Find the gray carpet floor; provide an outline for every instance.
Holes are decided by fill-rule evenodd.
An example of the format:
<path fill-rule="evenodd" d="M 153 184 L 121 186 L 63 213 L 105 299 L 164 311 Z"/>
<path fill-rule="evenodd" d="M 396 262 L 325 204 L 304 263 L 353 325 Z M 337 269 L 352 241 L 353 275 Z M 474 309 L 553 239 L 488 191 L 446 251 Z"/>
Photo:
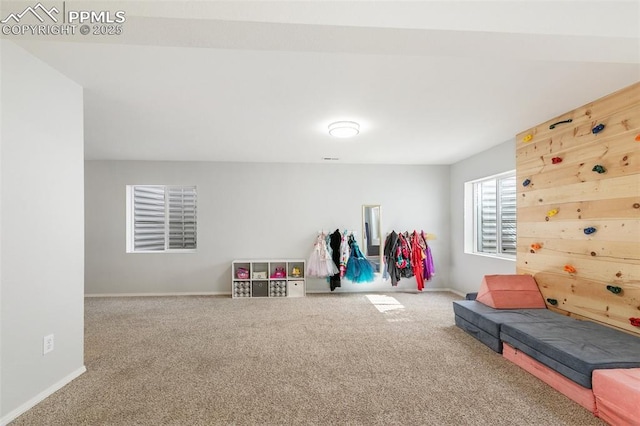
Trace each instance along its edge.
<path fill-rule="evenodd" d="M 561 394 L 481 344 L 455 326 L 451 303 L 459 297 L 449 293 L 391 293 L 387 295 L 347 294 L 310 295 L 305 298 L 261 299 L 238 299 L 211 297 L 90 298 L 86 300 L 85 361 L 87 372 L 15 420 L 11 425 L 282 425 L 315 424 L 386 425 L 604 425 L 599 419 Z"/>

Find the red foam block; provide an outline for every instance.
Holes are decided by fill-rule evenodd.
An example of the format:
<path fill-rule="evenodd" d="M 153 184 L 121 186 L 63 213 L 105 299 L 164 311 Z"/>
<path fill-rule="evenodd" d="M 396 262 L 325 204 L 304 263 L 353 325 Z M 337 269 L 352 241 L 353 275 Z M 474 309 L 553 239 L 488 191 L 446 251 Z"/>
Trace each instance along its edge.
<path fill-rule="evenodd" d="M 529 275 L 485 275 L 481 284 L 476 300 L 486 305 L 496 309 L 525 309 L 538 308 L 542 309 L 546 308 L 544 300 L 533 277 Z"/>
<path fill-rule="evenodd" d="M 503 357 L 507 359 L 525 370 L 546 383 L 572 400 L 576 402 L 597 416 L 596 404 L 593 391 L 578 384 L 522 352 L 505 343 L 503 345 Z"/>
<path fill-rule="evenodd" d="M 592 377 L 593 392 L 595 396 L 598 412 L 597 416 L 613 426 L 640 426 L 640 368 L 632 369 L 602 369 L 594 370 Z"/>

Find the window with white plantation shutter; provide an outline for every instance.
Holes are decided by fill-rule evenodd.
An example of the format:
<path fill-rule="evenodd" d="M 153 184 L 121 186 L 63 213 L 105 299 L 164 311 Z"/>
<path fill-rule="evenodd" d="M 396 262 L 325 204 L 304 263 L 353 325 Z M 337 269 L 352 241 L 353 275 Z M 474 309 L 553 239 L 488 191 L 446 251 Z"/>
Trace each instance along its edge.
<path fill-rule="evenodd" d="M 135 252 L 194 251 L 197 247 L 197 195 L 195 187 L 151 185 L 132 185 L 127 187 L 127 208 L 128 212 L 127 231 L 127 252 Z"/>
<path fill-rule="evenodd" d="M 475 240 L 474 252 L 478 253 L 511 256 L 516 256 L 516 186 L 515 173 L 509 173 L 474 182 Z"/>

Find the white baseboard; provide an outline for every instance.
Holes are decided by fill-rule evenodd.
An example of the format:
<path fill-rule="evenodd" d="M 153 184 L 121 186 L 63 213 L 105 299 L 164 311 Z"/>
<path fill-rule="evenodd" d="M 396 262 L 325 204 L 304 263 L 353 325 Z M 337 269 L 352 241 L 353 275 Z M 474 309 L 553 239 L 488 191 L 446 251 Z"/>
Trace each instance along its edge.
<path fill-rule="evenodd" d="M 446 289 L 446 291 L 453 293 L 462 297 L 466 297 L 466 293 L 464 293 L 454 289 Z"/>
<path fill-rule="evenodd" d="M 36 405 L 81 375 L 86 372 L 86 367 L 84 366 L 76 370 L 59 381 L 35 396 L 1 418 L 0 421 L 0 426 L 5 426 Z"/>
<path fill-rule="evenodd" d="M 417 294 L 422 293 L 416 289 L 396 288 L 392 288 L 386 289 L 379 289 L 371 291 L 365 290 L 352 290 L 332 292 L 329 290 L 307 290 L 306 293 L 309 294 L 335 294 L 362 293 L 391 293 L 395 292 L 408 293 L 413 293 Z M 450 292 L 460 296 L 464 297 L 465 295 L 456 290 L 448 288 L 424 288 L 422 292 Z"/>
<path fill-rule="evenodd" d="M 170 293 L 113 293 L 91 294 L 85 294 L 85 298 L 129 297 L 168 297 L 191 296 L 226 296 L 231 297 L 231 292 L 172 292 Z M 416 289 L 397 289 L 392 288 L 388 289 L 381 289 L 372 291 L 364 290 L 353 290 L 333 292 L 329 290 L 307 290 L 306 294 L 325 294 L 340 293 L 344 294 L 351 293 L 390 293 L 388 292 L 421 293 Z M 465 294 L 450 288 L 425 288 L 422 292 L 450 292 L 465 298 Z"/>
<path fill-rule="evenodd" d="M 86 299 L 87 298 L 114 297 L 159 297 L 194 296 L 229 296 L 232 294 L 229 292 L 170 292 L 168 293 L 113 293 L 91 294 L 85 294 Z"/>

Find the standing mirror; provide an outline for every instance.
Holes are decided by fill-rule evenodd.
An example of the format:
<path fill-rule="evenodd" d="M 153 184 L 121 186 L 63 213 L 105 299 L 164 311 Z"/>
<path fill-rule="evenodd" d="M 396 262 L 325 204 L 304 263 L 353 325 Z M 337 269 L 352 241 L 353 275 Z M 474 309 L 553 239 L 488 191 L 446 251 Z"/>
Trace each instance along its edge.
<path fill-rule="evenodd" d="M 382 257 L 382 251 L 381 247 L 383 238 L 381 232 L 380 217 L 381 209 L 381 205 L 363 205 L 362 209 L 363 237 L 362 252 L 375 268 L 376 273 L 381 271 Z"/>

